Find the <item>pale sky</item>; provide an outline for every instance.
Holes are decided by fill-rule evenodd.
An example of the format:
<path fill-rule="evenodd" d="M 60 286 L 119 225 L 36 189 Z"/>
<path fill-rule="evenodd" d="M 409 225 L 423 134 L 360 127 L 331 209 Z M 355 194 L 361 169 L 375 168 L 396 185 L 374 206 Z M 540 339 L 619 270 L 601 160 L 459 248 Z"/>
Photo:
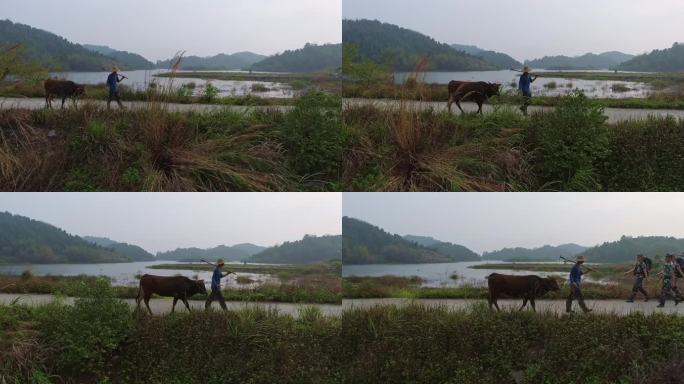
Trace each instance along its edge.
<path fill-rule="evenodd" d="M 684 40 L 684 0 L 659 0 L 655 1 L 637 0 L 511 0 L 343 0 L 343 17 L 350 19 L 375 19 L 418 31 L 432 37 L 441 42 L 476 45 L 482 48 L 504 52 L 519 60 L 539 58 L 543 56 L 563 54 L 573 56 L 589 52 L 598 53 L 615 50 L 633 54 L 638 54 L 655 49 L 669 48 L 675 42 Z"/>
<path fill-rule="evenodd" d="M 240 243 L 252 243 L 264 246 L 270 246 L 287 241 L 300 240 L 305 234 L 324 235 L 341 235 L 342 193 L 0 193 L 0 212 L 6 211 L 49 223 L 75 235 L 106 237 L 116 241 L 138 245 L 153 253 L 184 247 L 210 248 L 219 245 L 232 245 Z"/>
<path fill-rule="evenodd" d="M 343 215 L 363 220 L 380 227 L 391 233 L 433 236 L 440 240 L 463 245 L 478 253 L 497 250 L 507 247 L 534 247 L 572 243 L 588 246 L 618 240 L 622 235 L 635 236 L 647 236 L 654 235 L 684 238 L 684 193 L 345 193 L 343 199 Z"/>
<path fill-rule="evenodd" d="M 52 32 L 64 37 L 71 42 L 103 45 L 140 54 L 153 61 L 170 58 L 181 49 L 187 51 L 187 55 L 210 56 L 220 53 L 231 53 L 246 51 L 269 55 L 289 49 L 301 48 L 306 43 L 341 43 L 341 0 L 81 0 L 1 0 L 0 19 L 8 19 Z"/>

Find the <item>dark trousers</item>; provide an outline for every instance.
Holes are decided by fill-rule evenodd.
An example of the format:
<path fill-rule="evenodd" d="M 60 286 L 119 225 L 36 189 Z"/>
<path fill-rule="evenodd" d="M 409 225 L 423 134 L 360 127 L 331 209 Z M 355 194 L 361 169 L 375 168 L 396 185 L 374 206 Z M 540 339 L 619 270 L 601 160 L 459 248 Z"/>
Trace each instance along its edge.
<path fill-rule="evenodd" d="M 523 104 L 520 108 L 521 112 L 522 110 L 523 115 L 527 116 L 528 112 L 528 110 L 527 112 L 528 107 L 531 103 L 532 96 L 531 93 L 523 93 Z"/>
<path fill-rule="evenodd" d="M 120 99 L 118 91 L 113 91 L 115 92 L 109 92 L 109 95 L 107 105 L 108 110 L 113 99 L 114 100 L 115 100 L 120 108 L 123 108 L 123 105 Z"/>
<path fill-rule="evenodd" d="M 684 299 L 679 292 L 676 286 L 674 286 L 670 280 L 663 280 L 663 285 L 661 291 L 660 299 L 659 300 L 661 305 L 664 305 L 665 301 L 669 298 L 673 299 L 676 303 L 680 301 L 684 301 Z"/>
<path fill-rule="evenodd" d="M 217 300 L 223 310 L 227 310 L 227 308 L 224 297 L 223 296 L 220 289 L 212 289 L 211 293 L 210 294 L 205 303 L 205 309 L 208 309 L 211 305 L 214 300 Z"/>
<path fill-rule="evenodd" d="M 588 312 L 589 310 L 585 304 L 583 295 L 579 286 L 571 284 L 571 292 L 566 301 L 566 312 L 572 312 L 572 304 L 573 300 L 577 300 L 580 307 L 584 312 Z"/>
<path fill-rule="evenodd" d="M 634 300 L 638 293 L 642 293 L 646 300 L 648 300 L 648 295 L 647 291 L 643 288 L 643 283 L 644 277 L 642 276 L 636 276 L 632 290 L 632 295 L 630 296 L 630 300 Z"/>

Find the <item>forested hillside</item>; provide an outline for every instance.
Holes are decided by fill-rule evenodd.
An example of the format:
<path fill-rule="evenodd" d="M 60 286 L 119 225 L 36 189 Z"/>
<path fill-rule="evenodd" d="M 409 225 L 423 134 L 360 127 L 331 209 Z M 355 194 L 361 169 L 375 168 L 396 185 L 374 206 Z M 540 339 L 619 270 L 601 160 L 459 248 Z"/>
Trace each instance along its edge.
<path fill-rule="evenodd" d="M 451 47 L 459 51 L 461 51 L 481 59 L 495 66 L 499 69 L 516 69 L 521 67 L 522 63 L 508 55 L 504 53 L 482 49 L 478 47 L 470 45 L 451 44 Z"/>
<path fill-rule="evenodd" d="M 304 48 L 294 50 L 290 50 L 269 57 L 252 65 L 250 68 L 256 71 L 275 72 L 297 72 L 301 73 L 306 72 L 331 71 L 337 70 L 341 66 L 342 60 L 342 44 L 328 44 L 322 45 L 306 44 Z"/>
<path fill-rule="evenodd" d="M 250 52 L 240 52 L 232 54 L 220 54 L 209 57 L 190 56 L 184 57 L 180 62 L 178 70 L 237 70 L 248 69 L 251 65 L 264 59 L 266 56 L 261 55 Z M 169 60 L 157 61 L 156 66 L 162 69 L 168 69 L 176 59 L 167 59 Z"/>
<path fill-rule="evenodd" d="M 284 243 L 267 249 L 255 255 L 248 259 L 249 262 L 276 264 L 307 264 L 330 260 L 341 260 L 342 256 L 342 236 L 319 236 L 321 237 L 307 235 L 301 240 Z"/>
<path fill-rule="evenodd" d="M 417 32 L 394 25 L 371 20 L 343 20 L 343 41 L 347 44 L 352 44 L 358 47 L 358 61 L 369 60 L 376 63 L 388 64 L 396 70 L 405 71 L 410 71 L 414 69 L 417 62 L 424 57 L 428 59 L 428 70 L 456 71 L 465 70 L 492 70 L 498 68 L 478 58 L 456 50 L 447 44 L 437 42 L 432 38 Z"/>
<path fill-rule="evenodd" d="M 155 260 L 154 255 L 140 247 L 135 245 L 125 243 L 117 242 L 107 238 L 88 236 L 84 236 L 83 239 L 89 242 L 114 251 L 131 259 L 131 261 L 150 261 Z"/>
<path fill-rule="evenodd" d="M 199 261 L 200 259 L 213 260 L 221 258 L 227 261 L 242 261 L 259 252 L 266 248 L 251 244 L 238 244 L 240 245 L 230 246 L 222 245 L 208 249 L 204 249 L 192 247 L 190 248 L 180 248 L 172 251 L 156 253 L 157 260 L 187 261 Z"/>
<path fill-rule="evenodd" d="M 496 251 L 483 253 L 483 260 L 512 261 L 558 261 L 560 256 L 568 258 L 585 251 L 588 248 L 575 244 L 563 244 L 565 245 L 554 246 L 546 245 L 542 247 L 532 249 L 519 247 L 513 248 L 506 248 Z"/>
<path fill-rule="evenodd" d="M 71 235 L 61 229 L 46 223 L 6 212 L 0 212 L 0 263 L 34 263 L 39 264 L 62 263 L 91 263 L 124 262 L 132 261 L 129 257 L 91 243 L 77 236 Z"/>
<path fill-rule="evenodd" d="M 433 250 L 407 240 L 398 235 L 391 234 L 374 225 L 349 217 L 343 217 L 343 263 L 348 264 L 410 263 L 427 263 L 450 262 L 452 259 Z"/>
<path fill-rule="evenodd" d="M 647 54 L 637 56 L 619 65 L 618 69 L 622 70 L 633 71 L 664 72 L 675 72 L 684 71 L 684 45 L 680 43 L 674 43 L 671 48 L 659 50 L 655 50 Z"/>

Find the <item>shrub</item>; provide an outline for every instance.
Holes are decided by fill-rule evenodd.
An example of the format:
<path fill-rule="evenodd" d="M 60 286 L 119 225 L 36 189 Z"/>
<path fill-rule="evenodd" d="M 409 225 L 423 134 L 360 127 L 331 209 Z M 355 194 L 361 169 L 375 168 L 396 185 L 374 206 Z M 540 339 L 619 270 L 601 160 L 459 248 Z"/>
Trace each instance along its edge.
<path fill-rule="evenodd" d="M 285 146 L 288 162 L 293 170 L 306 178 L 313 189 L 332 189 L 332 184 L 339 179 L 344 137 L 343 139 L 341 128 L 341 98 L 312 90 L 297 100 L 294 110 L 288 114 L 282 124 L 281 139 Z"/>
<path fill-rule="evenodd" d="M 568 97 L 562 98 L 554 111 L 549 113 L 538 113 L 533 115 L 525 139 L 528 147 L 533 155 L 533 167 L 539 189 L 547 189 L 585 191 L 601 189 L 600 176 L 596 169 L 608 154 L 609 134 L 602 107 L 577 90 Z"/>

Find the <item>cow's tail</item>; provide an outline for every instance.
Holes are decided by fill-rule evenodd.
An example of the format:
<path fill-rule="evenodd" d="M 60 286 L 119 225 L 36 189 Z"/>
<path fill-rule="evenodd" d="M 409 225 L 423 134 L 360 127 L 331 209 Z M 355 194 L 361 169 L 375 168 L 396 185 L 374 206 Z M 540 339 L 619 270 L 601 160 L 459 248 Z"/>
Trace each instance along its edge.
<path fill-rule="evenodd" d="M 138 292 L 136 296 L 136 303 L 138 307 L 140 305 L 142 290 L 142 278 L 143 278 L 148 275 L 144 275 L 140 277 L 139 288 Z"/>

